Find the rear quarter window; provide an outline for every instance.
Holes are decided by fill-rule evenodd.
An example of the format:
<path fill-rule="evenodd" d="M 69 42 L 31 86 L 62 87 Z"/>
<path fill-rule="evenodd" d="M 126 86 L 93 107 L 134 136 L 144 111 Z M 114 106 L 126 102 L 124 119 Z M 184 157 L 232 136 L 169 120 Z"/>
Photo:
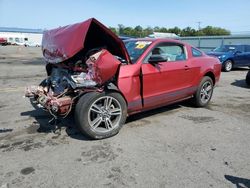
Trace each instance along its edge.
<path fill-rule="evenodd" d="M 195 57 L 201 57 L 202 56 L 202 52 L 194 48 L 192 48 L 192 56 Z"/>

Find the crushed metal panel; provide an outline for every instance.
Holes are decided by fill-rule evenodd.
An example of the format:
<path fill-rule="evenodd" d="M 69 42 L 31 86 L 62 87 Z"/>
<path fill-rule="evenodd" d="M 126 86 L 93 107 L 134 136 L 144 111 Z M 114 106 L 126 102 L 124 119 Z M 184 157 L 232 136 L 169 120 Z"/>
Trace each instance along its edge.
<path fill-rule="evenodd" d="M 87 79 L 92 79 L 99 84 L 102 84 L 106 82 L 112 78 L 116 74 L 121 63 L 121 62 L 114 57 L 109 51 L 105 50 L 102 50 L 94 54 L 87 60 L 86 64 L 87 64 L 89 68 L 88 73 L 87 73 L 89 78 Z"/>
<path fill-rule="evenodd" d="M 63 61 L 73 56 L 83 48 L 85 39 L 87 33 L 92 20 L 90 19 L 84 22 L 66 26 L 50 30 L 44 32 L 43 36 L 42 45 L 43 54 L 46 61 L 50 63 L 58 63 Z"/>
<path fill-rule="evenodd" d="M 114 55 L 116 55 L 124 59 L 129 63 L 131 62 L 127 51 L 125 46 L 121 40 L 111 31 L 97 20 L 93 18 L 86 21 L 50 30 L 45 31 L 43 35 L 42 46 L 43 55 L 46 62 L 51 63 L 59 63 L 68 59 L 75 55 L 83 49 L 87 51 L 99 47 L 107 47 L 106 49 L 110 51 Z"/>

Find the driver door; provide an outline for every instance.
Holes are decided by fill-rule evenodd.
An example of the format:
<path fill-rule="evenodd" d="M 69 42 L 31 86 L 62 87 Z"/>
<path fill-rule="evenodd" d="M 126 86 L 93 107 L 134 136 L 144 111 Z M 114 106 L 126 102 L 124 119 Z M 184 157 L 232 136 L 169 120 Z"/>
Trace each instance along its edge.
<path fill-rule="evenodd" d="M 144 102 L 144 107 L 149 108 L 163 105 L 163 104 L 172 102 L 182 98 L 185 98 L 189 93 L 187 89 L 190 85 L 192 78 L 192 72 L 188 64 L 187 55 L 185 47 L 181 44 L 177 43 L 164 43 L 154 47 L 147 57 L 142 65 L 142 77 L 143 85 L 142 90 Z M 160 54 L 157 55 L 163 55 L 162 59 L 166 58 L 165 60 L 157 63 L 150 63 L 150 56 L 154 56 L 153 52 L 155 48 L 160 48 Z"/>

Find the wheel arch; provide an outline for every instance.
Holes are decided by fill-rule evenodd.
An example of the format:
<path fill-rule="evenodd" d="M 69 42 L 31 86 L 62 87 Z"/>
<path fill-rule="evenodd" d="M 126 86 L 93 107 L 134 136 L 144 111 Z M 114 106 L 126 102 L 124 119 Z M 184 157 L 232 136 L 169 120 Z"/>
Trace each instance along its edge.
<path fill-rule="evenodd" d="M 127 107 L 128 106 L 128 102 L 125 96 L 124 95 L 114 83 L 109 83 L 107 86 L 106 84 L 105 91 L 111 91 L 119 93 L 124 99 L 126 103 Z"/>
<path fill-rule="evenodd" d="M 211 78 L 213 82 L 214 86 L 216 82 L 215 78 L 215 74 L 211 71 L 209 71 L 205 73 L 203 77 L 207 76 Z"/>
<path fill-rule="evenodd" d="M 222 64 L 225 65 L 223 64 L 229 60 L 232 62 L 233 66 L 234 66 L 235 63 L 233 58 L 231 57 L 227 58 L 226 60 L 224 60 Z"/>
<path fill-rule="evenodd" d="M 111 83 L 107 84 L 109 85 L 106 85 L 103 91 L 99 91 L 95 90 L 87 92 L 83 92 L 79 94 L 76 100 L 77 101 L 83 96 L 87 94 L 87 93 L 94 92 L 100 92 L 98 93 L 106 92 L 106 91 L 119 93 L 123 98 L 125 100 L 127 107 L 128 105 L 128 104 L 127 100 L 124 95 L 115 84 Z"/>

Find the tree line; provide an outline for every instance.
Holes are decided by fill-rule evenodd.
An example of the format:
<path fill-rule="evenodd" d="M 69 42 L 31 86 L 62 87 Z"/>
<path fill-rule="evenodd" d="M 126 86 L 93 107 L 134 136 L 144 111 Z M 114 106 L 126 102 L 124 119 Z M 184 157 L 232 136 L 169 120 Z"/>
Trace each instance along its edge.
<path fill-rule="evenodd" d="M 148 27 L 144 28 L 139 25 L 134 27 L 127 27 L 119 23 L 117 28 L 113 27 L 110 27 L 111 30 L 116 34 L 122 36 L 140 37 L 144 37 L 148 36 L 154 32 L 170 33 L 174 33 L 179 36 L 183 37 L 184 36 L 207 36 L 226 35 L 230 35 L 231 33 L 230 31 L 223 28 L 210 26 L 207 26 L 198 30 L 190 27 L 187 27 L 183 29 L 181 29 L 178 27 L 171 28 L 159 27 L 157 26 L 153 28 L 154 27 Z"/>

